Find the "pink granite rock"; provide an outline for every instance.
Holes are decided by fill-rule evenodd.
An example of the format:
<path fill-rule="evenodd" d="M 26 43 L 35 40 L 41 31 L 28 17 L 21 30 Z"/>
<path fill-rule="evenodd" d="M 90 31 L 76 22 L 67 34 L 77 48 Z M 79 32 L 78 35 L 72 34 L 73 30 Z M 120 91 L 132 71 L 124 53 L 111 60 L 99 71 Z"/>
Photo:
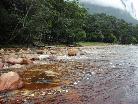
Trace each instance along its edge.
<path fill-rule="evenodd" d="M 0 76 L 0 91 L 6 91 L 11 90 L 15 90 L 20 88 L 23 87 L 23 82 L 20 77 L 16 72 L 7 72 L 9 73 L 5 73 Z"/>
<path fill-rule="evenodd" d="M 9 58 L 7 62 L 8 63 L 13 65 L 16 64 L 27 64 L 25 65 L 31 64 L 34 62 L 26 58 Z"/>
<path fill-rule="evenodd" d="M 15 65 L 13 64 L 21 64 L 23 60 L 22 58 L 18 58 L 18 59 L 12 57 L 8 59 L 7 62 L 7 63 Z"/>

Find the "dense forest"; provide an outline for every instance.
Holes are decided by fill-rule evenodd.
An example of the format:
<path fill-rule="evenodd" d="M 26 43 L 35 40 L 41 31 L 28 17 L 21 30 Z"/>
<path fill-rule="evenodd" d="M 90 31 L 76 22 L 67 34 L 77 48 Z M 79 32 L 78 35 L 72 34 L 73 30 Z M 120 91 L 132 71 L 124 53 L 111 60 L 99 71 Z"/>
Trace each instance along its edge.
<path fill-rule="evenodd" d="M 116 17 L 105 15 L 107 14 L 89 14 L 87 10 L 81 5 L 79 3 L 77 0 L 71 1 L 65 0 L 67 1 L 61 0 L 0 0 L 0 44 L 2 45 L 9 44 L 28 45 L 51 44 L 70 44 L 78 42 L 78 41 L 101 42 L 115 43 L 122 44 L 134 44 L 138 43 L 138 25 L 129 24 L 123 20 L 115 18 Z"/>

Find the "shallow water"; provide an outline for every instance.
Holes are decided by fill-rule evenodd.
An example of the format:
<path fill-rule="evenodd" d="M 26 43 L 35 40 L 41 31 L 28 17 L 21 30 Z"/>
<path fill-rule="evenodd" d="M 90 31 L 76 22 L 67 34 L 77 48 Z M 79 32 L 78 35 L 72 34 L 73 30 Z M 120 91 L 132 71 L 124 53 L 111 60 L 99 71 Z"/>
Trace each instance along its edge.
<path fill-rule="evenodd" d="M 0 95 L 1 103 L 14 104 L 12 103 L 27 104 L 138 104 L 138 46 L 134 46 L 130 45 L 126 46 L 119 46 L 117 45 L 115 46 L 97 47 L 81 48 L 82 51 L 85 52 L 85 58 L 80 58 L 79 60 L 79 57 L 74 60 L 63 62 L 56 62 L 54 63 L 58 63 L 58 66 L 60 66 L 60 70 L 57 70 L 61 72 L 60 81 L 58 85 L 56 86 L 48 85 L 42 87 L 42 90 L 40 85 L 31 91 L 29 86 L 28 89 L 24 89 L 2 93 Z M 57 71 L 56 69 L 53 70 Z"/>

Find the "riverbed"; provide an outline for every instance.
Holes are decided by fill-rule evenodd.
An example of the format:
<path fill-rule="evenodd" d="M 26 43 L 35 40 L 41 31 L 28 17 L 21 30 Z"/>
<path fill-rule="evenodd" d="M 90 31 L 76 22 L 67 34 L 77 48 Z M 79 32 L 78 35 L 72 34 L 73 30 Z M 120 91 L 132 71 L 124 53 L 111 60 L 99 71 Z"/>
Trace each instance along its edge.
<path fill-rule="evenodd" d="M 42 87 L 38 86 L 37 87 L 32 85 L 33 87 L 32 88 L 28 87 L 17 90 L 5 92 L 0 93 L 0 103 L 5 104 L 16 104 L 14 103 L 21 104 L 138 104 L 138 46 L 128 45 L 112 45 L 110 46 L 80 47 L 81 52 L 78 56 L 65 59 L 61 61 L 55 61 L 45 62 L 50 65 L 52 64 L 51 70 L 60 71 L 60 75 L 58 79 L 58 80 L 54 81 L 57 83 L 52 84 L 42 85 Z M 30 69 L 34 69 L 35 71 L 36 66 L 31 66 Z M 6 69 L 5 71 L 1 71 L 1 73 L 5 72 L 6 71 L 12 70 L 12 69 Z M 14 69 L 13 70 L 17 71 L 20 69 Z M 21 72 L 19 71 L 19 73 L 23 73 Z M 42 66 L 37 66 L 40 67 Z"/>

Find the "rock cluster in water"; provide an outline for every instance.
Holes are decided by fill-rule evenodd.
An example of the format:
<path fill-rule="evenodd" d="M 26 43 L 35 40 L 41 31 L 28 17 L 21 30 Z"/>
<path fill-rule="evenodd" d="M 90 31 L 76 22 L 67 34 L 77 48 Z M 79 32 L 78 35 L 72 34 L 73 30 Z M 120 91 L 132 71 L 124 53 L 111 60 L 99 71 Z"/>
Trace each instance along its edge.
<path fill-rule="evenodd" d="M 47 64 L 47 61 L 56 61 L 65 60 L 69 60 L 71 59 L 78 55 L 78 50 L 77 48 L 73 48 L 55 49 L 38 49 L 34 50 L 28 49 L 14 49 L 10 48 L 12 49 L 1 49 L 0 52 L 0 69 L 3 71 L 8 69 L 12 70 L 13 69 L 21 69 L 31 65 L 33 65 L 33 66 L 37 64 L 41 65 L 44 61 L 44 64 Z M 18 89 L 22 87 L 23 87 L 24 83 L 21 79 L 22 79 L 22 77 L 26 78 L 30 79 L 31 81 L 30 83 L 34 82 L 35 84 L 39 82 L 39 84 L 41 83 L 45 83 L 49 81 L 55 81 L 56 78 L 55 77 L 59 74 L 51 70 L 44 70 L 36 69 L 34 70 L 27 70 L 26 72 L 22 72 L 22 76 L 21 78 L 16 72 L 9 72 L 8 70 L 6 74 L 4 71 L 3 75 L 1 72 L 0 81 L 0 91 L 5 91 Z M 70 57 L 70 56 L 74 56 L 74 57 Z M 26 81 L 27 83 L 27 80 Z"/>

